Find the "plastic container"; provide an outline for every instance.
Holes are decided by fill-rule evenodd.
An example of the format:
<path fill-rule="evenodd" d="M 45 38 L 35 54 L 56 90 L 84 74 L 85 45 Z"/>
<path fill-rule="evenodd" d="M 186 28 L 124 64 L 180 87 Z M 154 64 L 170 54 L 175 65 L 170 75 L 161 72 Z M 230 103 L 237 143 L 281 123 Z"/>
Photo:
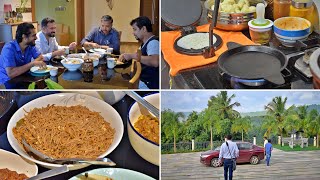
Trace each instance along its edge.
<path fill-rule="evenodd" d="M 249 26 L 249 30 L 251 39 L 254 43 L 261 44 L 268 44 L 270 40 L 272 35 L 272 31 L 273 23 L 271 20 L 268 20 L 268 25 L 262 26 L 258 26 L 253 23 L 254 20 L 250 20 L 248 24 Z"/>
<path fill-rule="evenodd" d="M 251 39 L 254 43 L 261 44 L 265 44 L 269 43 L 270 39 L 271 39 L 273 22 L 270 20 L 264 18 L 265 14 L 265 8 L 263 4 L 262 3 L 258 3 L 260 4 L 257 4 L 256 9 L 257 18 L 252 20 L 248 23 Z"/>
<path fill-rule="evenodd" d="M 292 2 L 290 8 L 290 13 L 289 15 L 293 17 L 299 17 L 304 18 L 308 20 L 312 23 L 314 22 L 313 18 L 314 14 L 313 12 L 314 10 L 313 1 L 311 0 L 292 0 Z"/>
<path fill-rule="evenodd" d="M 290 12 L 291 0 L 274 0 L 273 5 L 273 16 L 274 20 L 279 19 L 277 18 L 285 17 L 289 16 Z"/>

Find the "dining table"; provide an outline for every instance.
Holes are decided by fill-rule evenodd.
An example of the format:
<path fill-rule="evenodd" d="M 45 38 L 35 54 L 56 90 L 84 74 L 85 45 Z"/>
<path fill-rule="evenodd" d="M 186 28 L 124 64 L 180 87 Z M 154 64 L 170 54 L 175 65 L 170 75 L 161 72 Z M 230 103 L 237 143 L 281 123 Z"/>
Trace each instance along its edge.
<path fill-rule="evenodd" d="M 155 179 L 159 179 L 159 166 L 150 163 L 137 154 L 131 145 L 129 139 L 127 129 L 127 125 L 128 113 L 130 108 L 135 101 L 128 96 L 125 96 L 120 100 L 111 106 L 118 112 L 122 119 L 124 127 L 124 133 L 121 141 L 114 151 L 105 157 L 110 159 L 117 164 L 116 166 L 111 168 L 120 168 L 127 169 L 139 172 L 149 176 Z M 33 92 L 24 91 L 20 92 L 15 92 L 15 105 L 16 110 L 34 99 L 50 94 L 59 93 L 58 91 L 31 91 Z M 95 169 L 100 168 L 109 168 L 105 166 L 93 165 L 80 169 L 76 170 L 72 170 L 62 174 L 49 178 L 47 179 L 58 180 L 65 180 L 84 172 Z M 0 149 L 16 153 L 8 141 L 7 136 L 7 132 L 3 132 L 0 138 Z M 153 91 L 139 91 L 138 94 L 144 96 L 159 92 Z M 38 173 L 40 173 L 50 170 L 37 164 L 38 168 Z"/>
<path fill-rule="evenodd" d="M 49 79 L 57 83 L 63 87 L 63 89 L 129 89 L 129 82 L 132 77 L 131 69 L 132 61 L 128 61 L 124 63 L 118 64 L 113 68 L 111 69 L 107 67 L 107 58 L 111 56 L 104 54 L 99 60 L 99 64 L 94 68 L 92 81 L 90 82 L 85 81 L 84 74 L 83 70 L 80 68 L 75 71 L 70 71 L 64 67 L 61 63 L 62 57 L 56 57 L 45 63 L 58 68 L 58 74 L 55 76 L 51 76 L 49 72 L 46 73 L 36 74 L 29 71 L 21 75 L 11 79 L 4 83 L 6 89 L 27 89 L 31 83 L 35 83 L 35 89 L 46 89 L 47 87 L 45 80 Z"/>

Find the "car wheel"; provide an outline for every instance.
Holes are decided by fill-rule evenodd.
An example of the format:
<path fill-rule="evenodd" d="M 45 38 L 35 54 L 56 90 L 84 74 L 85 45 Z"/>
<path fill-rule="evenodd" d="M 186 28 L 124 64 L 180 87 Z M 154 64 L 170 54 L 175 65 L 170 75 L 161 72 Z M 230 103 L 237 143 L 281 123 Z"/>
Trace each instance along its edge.
<path fill-rule="evenodd" d="M 259 156 L 252 156 L 250 160 L 250 163 L 254 165 L 258 164 L 260 160 L 258 157 Z"/>
<path fill-rule="evenodd" d="M 211 166 L 215 168 L 220 166 L 218 158 L 213 158 L 211 161 Z"/>

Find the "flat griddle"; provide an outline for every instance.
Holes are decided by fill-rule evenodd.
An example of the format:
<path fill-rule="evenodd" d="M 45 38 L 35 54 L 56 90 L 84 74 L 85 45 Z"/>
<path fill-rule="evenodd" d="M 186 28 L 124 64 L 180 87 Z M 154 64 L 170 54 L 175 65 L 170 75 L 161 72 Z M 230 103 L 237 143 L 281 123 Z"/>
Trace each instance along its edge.
<path fill-rule="evenodd" d="M 208 48 L 208 46 L 201 49 L 186 49 L 179 46 L 178 46 L 177 42 L 182 38 L 185 36 L 189 35 L 191 34 L 189 34 L 181 36 L 177 39 L 176 40 L 174 44 L 174 49 L 178 52 L 182 54 L 191 55 L 201 55 L 203 54 L 203 50 L 206 48 Z M 215 36 L 217 40 L 216 41 L 213 45 L 213 48 L 216 50 L 221 46 L 222 42 L 222 40 L 220 36 L 214 33 L 213 32 L 213 36 Z M 207 32 L 194 32 L 197 33 L 209 33 Z"/>

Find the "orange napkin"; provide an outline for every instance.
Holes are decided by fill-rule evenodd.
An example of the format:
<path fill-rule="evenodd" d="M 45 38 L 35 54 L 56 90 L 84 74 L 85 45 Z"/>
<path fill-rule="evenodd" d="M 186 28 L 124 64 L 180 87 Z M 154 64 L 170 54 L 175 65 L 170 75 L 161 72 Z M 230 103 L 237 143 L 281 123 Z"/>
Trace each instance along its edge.
<path fill-rule="evenodd" d="M 243 45 L 253 45 L 254 43 L 249 39 L 241 32 L 233 32 L 218 30 L 214 29 L 214 33 L 218 34 L 222 39 L 222 46 L 215 52 L 215 56 L 211 58 L 205 59 L 202 55 L 192 56 L 181 54 L 174 50 L 174 43 L 177 38 L 181 36 L 180 31 L 161 32 L 161 49 L 165 60 L 170 66 L 170 75 L 175 76 L 180 71 L 184 69 L 192 68 L 209 64 L 217 61 L 218 57 L 224 52 L 228 50 L 226 44 L 228 41 L 236 42 Z M 209 28 L 209 24 L 207 24 L 202 26 L 198 26 L 197 29 L 198 32 L 208 32 Z"/>

